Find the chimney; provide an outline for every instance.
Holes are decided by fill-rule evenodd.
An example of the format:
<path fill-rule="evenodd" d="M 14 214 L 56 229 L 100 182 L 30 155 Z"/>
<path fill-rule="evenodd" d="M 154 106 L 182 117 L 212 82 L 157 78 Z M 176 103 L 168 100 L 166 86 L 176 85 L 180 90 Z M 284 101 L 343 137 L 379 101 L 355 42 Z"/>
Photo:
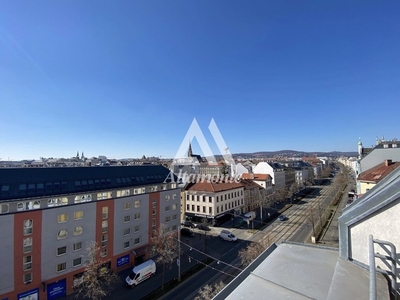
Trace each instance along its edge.
<path fill-rule="evenodd" d="M 250 173 L 250 179 L 254 180 L 254 173 Z"/>
<path fill-rule="evenodd" d="M 387 159 L 386 161 L 385 159 L 385 166 L 387 167 L 392 164 L 392 160 L 391 159 Z"/>

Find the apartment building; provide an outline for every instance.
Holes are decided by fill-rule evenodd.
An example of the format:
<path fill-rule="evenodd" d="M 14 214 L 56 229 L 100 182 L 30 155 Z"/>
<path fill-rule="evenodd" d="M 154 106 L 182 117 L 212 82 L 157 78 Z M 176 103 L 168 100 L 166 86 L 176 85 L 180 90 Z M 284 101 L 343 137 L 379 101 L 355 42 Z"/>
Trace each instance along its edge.
<path fill-rule="evenodd" d="M 227 215 L 230 217 L 234 215 L 240 215 L 244 206 L 244 186 L 239 182 L 231 181 L 218 181 L 216 182 L 204 180 L 203 182 L 188 183 L 182 190 L 182 199 L 184 199 L 185 207 L 185 218 L 200 222 L 206 220 L 212 224 L 218 223 L 218 219 Z"/>
<path fill-rule="evenodd" d="M 165 224 L 174 232 L 179 224 L 180 200 L 180 190 L 173 181 L 165 180 L 170 178 L 168 169 L 158 165 L 141 165 L 135 166 L 54 168 L 8 168 L 0 169 L 0 221 L 1 225 L 0 238 L 0 299 L 37 299 L 54 299 L 72 292 L 82 278 L 87 255 L 86 248 L 88 242 L 95 241 L 100 248 L 100 255 L 105 262 L 102 268 L 109 268 L 116 272 L 150 258 L 152 232 L 158 229 L 161 223 Z"/>

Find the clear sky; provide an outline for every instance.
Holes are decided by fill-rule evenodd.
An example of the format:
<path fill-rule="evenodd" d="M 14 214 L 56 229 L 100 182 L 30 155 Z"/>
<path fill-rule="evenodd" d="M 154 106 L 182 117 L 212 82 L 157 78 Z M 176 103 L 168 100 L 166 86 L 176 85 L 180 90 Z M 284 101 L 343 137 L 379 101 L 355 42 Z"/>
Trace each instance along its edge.
<path fill-rule="evenodd" d="M 400 138 L 400 1 L 244 1 L 240 0 L 102 1 L 30 1 L 2 0 L 0 12 L 0 160 L 38 159 L 42 157 L 71 157 L 83 151 L 87 157 L 103 155 L 112 158 L 135 158 L 145 156 L 174 157 L 195 117 L 213 151 L 220 155 L 207 127 L 213 117 L 231 153 L 285 150 L 314 151 L 356 151 L 359 136 L 366 147 L 374 144 L 376 136 L 388 139 Z M 202 154 L 198 143 L 194 142 L 193 153 Z"/>

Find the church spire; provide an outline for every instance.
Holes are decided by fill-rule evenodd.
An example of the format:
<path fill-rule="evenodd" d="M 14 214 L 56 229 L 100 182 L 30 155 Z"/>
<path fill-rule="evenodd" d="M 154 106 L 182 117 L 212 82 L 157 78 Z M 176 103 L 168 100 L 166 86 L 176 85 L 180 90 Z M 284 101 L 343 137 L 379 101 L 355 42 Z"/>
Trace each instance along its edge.
<path fill-rule="evenodd" d="M 192 150 L 191 143 L 189 143 L 188 153 L 188 157 L 192 157 L 192 153 L 193 155 Z"/>

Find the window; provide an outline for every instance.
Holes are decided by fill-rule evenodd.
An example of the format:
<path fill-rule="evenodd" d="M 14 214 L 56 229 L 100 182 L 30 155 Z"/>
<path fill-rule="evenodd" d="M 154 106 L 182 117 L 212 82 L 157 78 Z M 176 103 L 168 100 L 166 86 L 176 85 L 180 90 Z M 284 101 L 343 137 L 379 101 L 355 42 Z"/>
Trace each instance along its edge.
<path fill-rule="evenodd" d="M 131 203 L 130 202 L 126 202 L 125 204 L 124 202 L 124 210 L 127 210 L 131 208 Z"/>
<path fill-rule="evenodd" d="M 31 252 L 32 250 L 32 237 L 28 237 L 23 239 L 23 252 L 26 253 Z"/>
<path fill-rule="evenodd" d="M 170 211 L 170 206 L 166 206 L 165 209 L 165 211 L 168 211 L 166 212 Z"/>
<path fill-rule="evenodd" d="M 108 252 L 106 248 L 104 249 L 102 249 L 100 253 L 100 256 L 103 257 L 107 256 Z"/>
<path fill-rule="evenodd" d="M 57 265 L 56 269 L 58 273 L 59 272 L 66 270 L 66 262 L 58 264 Z"/>
<path fill-rule="evenodd" d="M 209 207 L 209 214 L 212 214 L 212 207 Z"/>
<path fill-rule="evenodd" d="M 217 205 L 217 213 L 219 213 L 219 207 Z"/>
<path fill-rule="evenodd" d="M 119 190 L 121 191 L 117 191 L 117 197 L 129 196 L 130 194 L 130 190 Z"/>
<path fill-rule="evenodd" d="M 130 228 L 126 228 L 125 230 L 124 228 L 123 235 L 125 236 L 130 234 Z"/>
<path fill-rule="evenodd" d="M 156 214 L 156 209 L 152 209 L 152 215 L 155 216 Z"/>
<path fill-rule="evenodd" d="M 67 248 L 68 247 L 65 246 L 57 248 L 57 256 L 63 255 L 67 253 Z"/>
<path fill-rule="evenodd" d="M 63 239 L 67 238 L 68 235 L 67 230 L 63 229 L 65 230 L 60 230 L 57 235 L 57 239 Z"/>
<path fill-rule="evenodd" d="M 176 199 L 177 195 L 178 194 L 173 194 L 173 199 Z"/>
<path fill-rule="evenodd" d="M 32 256 L 30 255 L 26 256 L 24 256 L 23 259 L 23 270 L 26 271 L 32 269 Z"/>
<path fill-rule="evenodd" d="M 78 226 L 74 228 L 73 234 L 74 236 L 81 235 L 83 233 L 83 229 L 82 226 Z"/>
<path fill-rule="evenodd" d="M 83 211 L 78 211 L 74 212 L 74 220 L 78 220 L 83 218 Z"/>
<path fill-rule="evenodd" d="M 101 241 L 101 245 L 102 247 L 106 247 L 108 243 L 108 235 L 106 234 L 104 235 L 102 235 Z"/>
<path fill-rule="evenodd" d="M 77 251 L 82 249 L 82 242 L 76 242 L 78 243 L 74 243 L 73 246 L 73 251 Z"/>
<path fill-rule="evenodd" d="M 197 212 L 200 212 L 200 206 L 198 204 L 197 208 Z"/>
<path fill-rule="evenodd" d="M 170 195 L 166 195 L 165 198 L 166 200 L 170 200 Z"/>
<path fill-rule="evenodd" d="M 206 207 L 205 206 L 201 207 L 203 208 L 203 213 L 206 213 Z"/>
<path fill-rule="evenodd" d="M 177 225 L 173 225 L 172 228 L 173 231 L 177 230 Z"/>
<path fill-rule="evenodd" d="M 126 215 L 125 217 L 124 215 L 124 223 L 126 223 L 130 221 L 131 217 L 130 215 Z"/>
<path fill-rule="evenodd" d="M 104 219 L 108 218 L 108 206 L 106 206 L 102 208 L 102 218 Z"/>
<path fill-rule="evenodd" d="M 187 210 L 189 211 L 190 209 L 190 205 L 188 203 L 186 209 Z"/>
<path fill-rule="evenodd" d="M 172 216 L 172 220 L 176 220 L 177 219 L 177 215 L 176 214 Z"/>
<path fill-rule="evenodd" d="M 219 196 L 216 196 L 216 202 L 219 202 Z"/>
<path fill-rule="evenodd" d="M 59 214 L 58 217 L 58 223 L 63 223 L 68 221 L 68 214 L 64 213 L 65 214 Z"/>
<path fill-rule="evenodd" d="M 110 192 L 100 192 L 102 193 L 97 193 L 97 200 L 109 199 L 112 198 L 112 193 Z"/>
<path fill-rule="evenodd" d="M 84 194 L 86 195 L 81 195 L 75 196 L 74 200 L 74 204 L 75 203 L 87 202 L 92 201 L 92 195 L 90 194 Z"/>
<path fill-rule="evenodd" d="M 53 198 L 48 200 L 47 202 L 47 206 L 50 207 L 57 206 L 66 205 L 68 204 L 68 200 L 65 196 L 64 198 Z"/>
<path fill-rule="evenodd" d="M 73 260 L 73 267 L 80 266 L 82 263 L 82 257 L 80 257 Z"/>
<path fill-rule="evenodd" d="M 157 203 L 157 202 L 156 198 L 153 198 L 152 200 L 152 204 L 153 208 L 155 208 Z"/>
<path fill-rule="evenodd" d="M 156 221 L 152 221 L 152 230 L 155 230 L 156 228 Z"/>
<path fill-rule="evenodd" d="M 134 207 L 137 208 L 139 208 L 141 204 L 141 201 L 140 200 L 136 200 L 134 203 Z"/>
<path fill-rule="evenodd" d="M 28 283 L 32 282 L 32 273 L 27 273 L 23 275 L 23 279 L 24 283 Z"/>
<path fill-rule="evenodd" d="M 212 199 L 213 199 L 210 195 L 209 199 L 209 203 L 212 203 Z"/>
<path fill-rule="evenodd" d="M 103 233 L 107 232 L 108 228 L 108 222 L 109 221 L 106 220 L 102 221 L 102 233 Z"/>
<path fill-rule="evenodd" d="M 134 227 L 134 232 L 136 232 L 140 231 L 140 225 L 138 225 Z"/>
<path fill-rule="evenodd" d="M 135 220 L 140 219 L 140 213 L 135 213 L 134 218 Z"/>
<path fill-rule="evenodd" d="M 33 229 L 33 220 L 24 220 L 24 235 L 27 235 L 32 233 Z"/>
<path fill-rule="evenodd" d="M 134 243 L 135 245 L 140 243 L 140 237 L 135 239 L 134 238 Z"/>
<path fill-rule="evenodd" d="M 195 205 L 192 205 L 192 209 L 190 210 L 195 211 Z"/>
<path fill-rule="evenodd" d="M 130 246 L 130 241 L 126 241 L 128 242 L 124 242 L 124 249 L 131 247 Z"/>
<path fill-rule="evenodd" d="M 9 205 L 7 204 L 3 204 L 1 205 L 0 206 L 0 213 L 8 213 L 9 211 Z"/>
<path fill-rule="evenodd" d="M 168 217 L 165 217 L 165 221 L 166 223 L 170 221 L 170 216 L 166 216 Z"/>

